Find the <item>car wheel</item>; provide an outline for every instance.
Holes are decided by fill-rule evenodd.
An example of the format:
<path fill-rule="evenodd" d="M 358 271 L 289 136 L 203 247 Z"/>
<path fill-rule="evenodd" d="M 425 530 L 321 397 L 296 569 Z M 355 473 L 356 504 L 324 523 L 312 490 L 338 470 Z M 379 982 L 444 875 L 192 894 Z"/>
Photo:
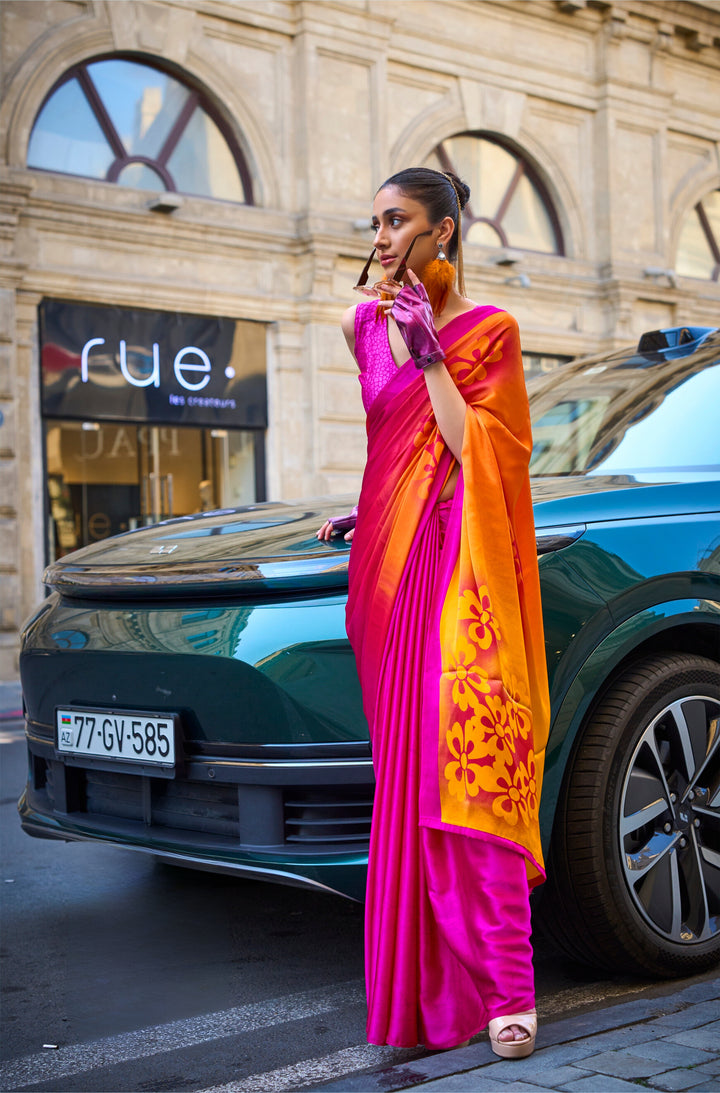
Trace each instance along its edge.
<path fill-rule="evenodd" d="M 712 966 L 720 957 L 720 665 L 706 658 L 680 654 L 658 656 L 636 664 L 611 685 L 587 723 L 566 782 L 555 823 L 549 865 L 548 897 L 544 909 L 545 927 L 569 954 L 614 970 L 638 969 L 663 976 L 689 974 Z"/>

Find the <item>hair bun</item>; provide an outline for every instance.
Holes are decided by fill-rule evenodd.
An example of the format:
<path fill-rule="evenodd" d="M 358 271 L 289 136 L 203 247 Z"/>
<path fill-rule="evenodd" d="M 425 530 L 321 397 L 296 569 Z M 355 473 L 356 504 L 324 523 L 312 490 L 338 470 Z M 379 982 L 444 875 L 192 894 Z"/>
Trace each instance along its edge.
<path fill-rule="evenodd" d="M 456 192 L 461 210 L 465 208 L 470 198 L 470 189 L 465 182 L 460 179 L 455 173 L 451 171 L 443 172 L 453 186 Z"/>

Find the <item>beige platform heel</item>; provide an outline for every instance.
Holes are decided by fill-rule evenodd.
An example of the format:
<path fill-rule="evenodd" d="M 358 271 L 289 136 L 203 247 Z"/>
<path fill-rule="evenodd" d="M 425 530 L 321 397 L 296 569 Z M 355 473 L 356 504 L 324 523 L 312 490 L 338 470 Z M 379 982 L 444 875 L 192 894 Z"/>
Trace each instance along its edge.
<path fill-rule="evenodd" d="M 491 1019 L 488 1028 L 491 1046 L 494 1053 L 503 1058 L 521 1058 L 529 1056 L 534 1051 L 537 1028 L 537 1019 L 536 1011 L 514 1014 Z M 497 1036 L 512 1025 L 518 1025 L 527 1032 L 527 1036 L 521 1040 L 500 1041 Z"/>

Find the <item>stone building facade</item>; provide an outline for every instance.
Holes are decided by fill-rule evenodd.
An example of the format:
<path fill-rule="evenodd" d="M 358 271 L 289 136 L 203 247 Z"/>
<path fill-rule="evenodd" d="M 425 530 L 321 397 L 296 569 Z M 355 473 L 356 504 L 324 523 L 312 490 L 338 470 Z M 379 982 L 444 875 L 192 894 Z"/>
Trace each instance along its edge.
<path fill-rule="evenodd" d="M 174 511 L 201 509 L 206 490 L 212 504 L 354 492 L 359 484 L 364 458 L 364 423 L 355 368 L 339 333 L 338 320 L 371 244 L 368 220 L 371 195 L 385 176 L 406 165 L 427 162 L 458 139 L 481 140 L 522 165 L 551 221 L 554 243 L 535 249 L 493 232 L 492 222 L 468 237 L 464 260 L 468 295 L 511 310 L 519 320 L 528 361 L 539 366 L 630 342 L 648 328 L 720 322 L 720 226 L 716 193 L 720 188 L 720 2 L 714 0 L 62 0 L 6 0 L 2 3 L 0 375 L 0 680 L 15 674 L 19 626 L 42 595 L 41 572 L 53 552 L 77 541 L 77 513 L 62 520 L 62 488 L 83 507 L 86 539 L 129 525 L 91 509 L 110 472 L 126 485 L 126 508 L 166 513 L 171 479 L 157 468 L 175 458 L 175 498 L 180 498 L 190 465 L 195 490 Z M 69 72 L 112 57 L 155 67 L 201 98 L 214 123 L 217 156 L 232 154 L 240 165 L 244 198 L 171 191 L 135 161 L 130 181 L 53 168 L 32 145 L 46 103 Z M 186 352 L 203 321 L 232 323 L 225 375 L 265 384 L 236 388 L 245 410 L 229 429 L 155 413 L 82 402 L 83 382 L 116 383 L 88 347 L 105 317 L 129 354 L 133 338 L 118 333 L 123 323 L 172 322 L 182 316 Z M 74 367 L 73 404 L 52 402 L 53 383 Z M 152 386 L 152 358 L 127 367 L 133 388 Z M 82 327 L 85 352 L 52 340 L 56 328 Z M 206 357 L 195 356 L 184 390 L 200 390 Z M 116 470 L 87 471 L 102 442 Z M 225 492 L 212 494 L 216 460 L 224 461 Z M 73 460 L 88 473 L 62 476 Z"/>

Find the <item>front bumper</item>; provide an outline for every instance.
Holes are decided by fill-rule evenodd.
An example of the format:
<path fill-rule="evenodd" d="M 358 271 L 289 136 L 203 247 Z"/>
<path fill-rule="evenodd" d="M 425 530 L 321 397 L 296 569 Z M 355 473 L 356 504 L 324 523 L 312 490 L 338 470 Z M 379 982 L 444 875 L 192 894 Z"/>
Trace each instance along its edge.
<path fill-rule="evenodd" d="M 272 758 L 187 754 L 176 778 L 153 776 L 153 772 L 127 770 L 110 761 L 59 757 L 49 727 L 27 722 L 28 782 L 18 807 L 23 828 L 29 835 L 56 839 L 97 841 L 153 854 L 164 860 L 193 867 L 315 888 L 319 887 L 362 901 L 364 894 L 374 783 L 372 763 L 360 746 L 348 748 L 357 754 L 311 757 L 312 744 L 303 757 L 273 753 Z"/>

